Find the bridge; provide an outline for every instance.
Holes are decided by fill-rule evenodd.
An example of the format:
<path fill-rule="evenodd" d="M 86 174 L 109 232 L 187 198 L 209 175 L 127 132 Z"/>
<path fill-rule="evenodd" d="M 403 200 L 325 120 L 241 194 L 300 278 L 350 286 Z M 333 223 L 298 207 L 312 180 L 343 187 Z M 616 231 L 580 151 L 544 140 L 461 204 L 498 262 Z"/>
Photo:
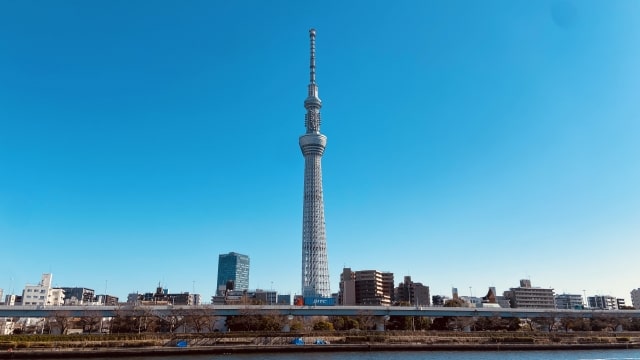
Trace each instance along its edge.
<path fill-rule="evenodd" d="M 501 308 L 431 307 L 401 306 L 301 306 L 279 305 L 202 305 L 198 306 L 170 305 L 125 305 L 121 306 L 0 306 L 0 318 L 5 317 L 37 318 L 61 316 L 75 317 L 92 316 L 110 317 L 149 314 L 163 317 L 180 315 L 195 314 L 226 317 L 227 316 L 262 315 L 301 316 L 371 316 L 377 317 L 396 316 L 443 317 L 471 317 L 534 318 L 538 317 L 551 318 L 592 318 L 605 317 L 628 318 L 640 318 L 640 310 L 577 310 L 555 309 Z"/>

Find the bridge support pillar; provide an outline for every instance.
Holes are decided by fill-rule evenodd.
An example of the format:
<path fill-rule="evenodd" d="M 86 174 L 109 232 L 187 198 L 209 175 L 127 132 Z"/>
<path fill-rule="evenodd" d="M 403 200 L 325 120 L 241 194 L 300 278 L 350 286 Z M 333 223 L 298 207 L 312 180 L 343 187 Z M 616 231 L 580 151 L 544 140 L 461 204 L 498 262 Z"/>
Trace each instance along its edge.
<path fill-rule="evenodd" d="M 386 322 L 389 320 L 389 316 L 387 315 L 383 316 L 376 316 L 375 319 L 376 331 L 385 331 Z"/>
<path fill-rule="evenodd" d="M 288 315 L 286 318 L 285 323 L 282 330 L 284 332 L 290 332 L 291 330 L 291 323 L 294 318 L 294 316 L 292 315 Z"/>

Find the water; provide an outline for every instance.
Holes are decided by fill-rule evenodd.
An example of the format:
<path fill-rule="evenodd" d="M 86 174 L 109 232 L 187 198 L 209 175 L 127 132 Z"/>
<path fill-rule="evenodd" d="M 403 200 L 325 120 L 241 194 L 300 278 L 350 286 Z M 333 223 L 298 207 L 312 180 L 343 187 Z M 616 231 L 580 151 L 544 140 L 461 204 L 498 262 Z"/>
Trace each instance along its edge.
<path fill-rule="evenodd" d="M 509 360 L 513 359 L 522 360 L 640 360 L 640 350 L 585 350 L 557 351 L 461 351 L 457 352 L 443 351 L 415 351 L 407 352 L 403 351 L 387 352 L 351 352 L 319 353 L 294 353 L 280 354 L 276 353 L 262 354 L 205 355 L 183 355 L 140 357 L 132 357 L 118 358 L 122 360 L 227 360 L 387 360 L 391 359 L 396 360 Z M 108 358 L 88 358 L 78 360 L 105 360 Z"/>

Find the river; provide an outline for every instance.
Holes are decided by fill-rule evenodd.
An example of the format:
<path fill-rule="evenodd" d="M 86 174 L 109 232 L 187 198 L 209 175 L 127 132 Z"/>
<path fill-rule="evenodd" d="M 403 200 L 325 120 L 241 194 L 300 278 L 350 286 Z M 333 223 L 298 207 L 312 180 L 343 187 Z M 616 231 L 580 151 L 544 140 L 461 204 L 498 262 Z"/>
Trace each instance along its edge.
<path fill-rule="evenodd" d="M 346 352 L 324 353 L 293 353 L 281 354 L 277 353 L 259 354 L 206 355 L 179 355 L 144 357 L 132 357 L 118 358 L 122 360 L 257 360 L 387 360 L 391 359 L 396 360 L 509 360 L 513 359 L 522 360 L 640 360 L 640 350 L 634 349 L 632 350 L 589 350 L 551 351 L 458 351 L 454 352 L 448 351 L 407 351 L 385 352 Z M 104 360 L 113 358 L 87 358 L 82 360 Z"/>

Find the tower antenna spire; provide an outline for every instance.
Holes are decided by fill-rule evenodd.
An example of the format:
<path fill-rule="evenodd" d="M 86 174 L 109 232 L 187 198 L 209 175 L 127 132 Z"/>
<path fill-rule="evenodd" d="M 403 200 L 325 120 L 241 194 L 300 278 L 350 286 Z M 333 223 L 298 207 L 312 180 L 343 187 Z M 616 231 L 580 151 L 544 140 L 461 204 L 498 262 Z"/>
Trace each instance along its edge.
<path fill-rule="evenodd" d="M 320 117 L 320 110 L 322 103 L 318 94 L 318 87 L 316 83 L 315 47 L 316 30 L 312 28 L 309 30 L 310 38 L 310 82 L 308 86 L 308 92 L 307 97 L 304 103 L 307 113 L 305 119 L 305 126 L 307 130 L 307 133 L 319 133 L 321 120 Z"/>
<path fill-rule="evenodd" d="M 315 42 L 316 30 L 312 28 L 309 30 L 310 36 L 310 84 L 315 84 Z"/>

